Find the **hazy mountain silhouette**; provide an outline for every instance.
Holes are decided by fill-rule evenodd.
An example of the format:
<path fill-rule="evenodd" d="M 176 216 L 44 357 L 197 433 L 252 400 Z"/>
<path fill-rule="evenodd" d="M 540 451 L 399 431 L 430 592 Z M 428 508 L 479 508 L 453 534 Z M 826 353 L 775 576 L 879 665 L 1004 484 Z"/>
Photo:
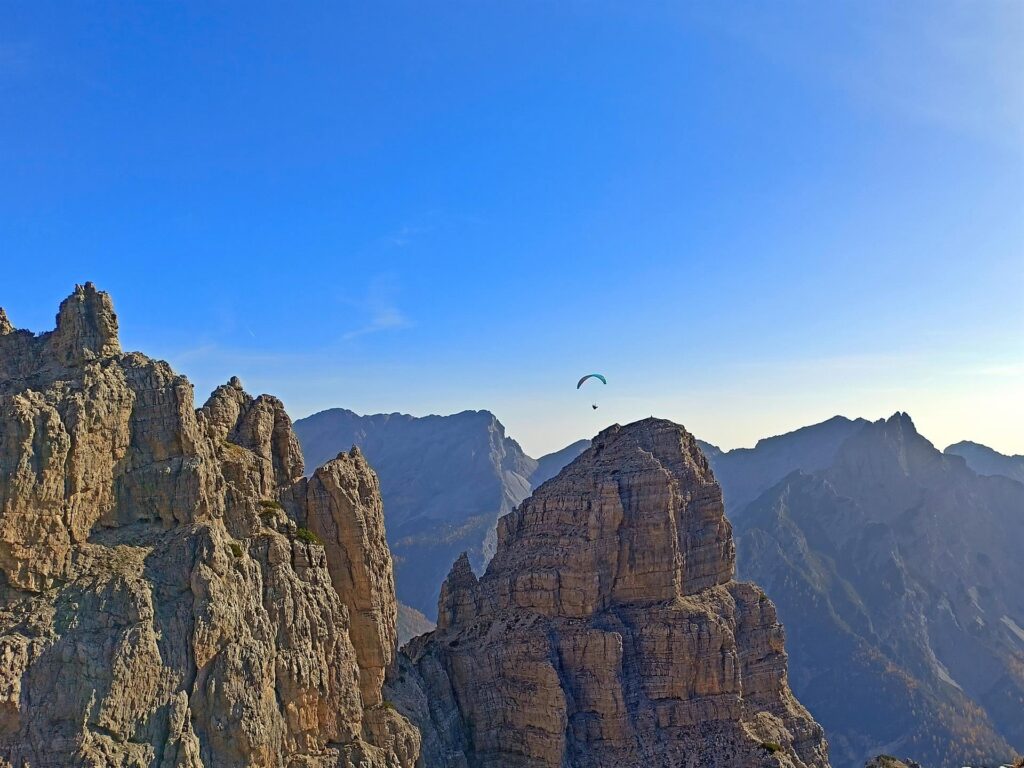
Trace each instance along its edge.
<path fill-rule="evenodd" d="M 399 601 L 397 605 L 397 641 L 399 648 L 412 638 L 431 631 L 437 626 L 421 612 Z"/>
<path fill-rule="evenodd" d="M 1019 590 L 1018 561 L 1024 546 L 1024 485 L 1002 477 L 984 477 L 951 447 L 945 456 L 918 433 L 906 413 L 878 422 L 840 417 L 757 442 L 754 448 L 726 451 L 700 443 L 725 493 L 728 514 L 735 527 L 739 575 L 763 585 L 787 628 L 793 690 L 828 731 L 835 767 L 859 766 L 878 752 L 900 752 L 937 767 L 995 762 L 1024 747 L 1024 597 Z M 474 412 L 419 418 L 397 414 L 366 416 L 335 408 L 295 423 L 310 469 L 353 444 L 359 445 L 381 478 L 388 532 L 395 553 L 398 597 L 430 617 L 435 615 L 438 589 L 451 561 L 466 549 L 477 571 L 490 555 L 495 521 L 589 446 L 584 440 L 535 461 L 526 455 L 490 412 Z"/>
<path fill-rule="evenodd" d="M 1024 603 L 1019 564 L 1024 547 L 1024 486 L 1005 478 L 980 476 L 959 457 L 942 454 L 916 431 L 909 415 L 900 414 L 876 423 L 832 421 L 853 432 L 836 447 L 824 439 L 826 453 L 816 458 L 819 469 L 792 471 L 740 511 L 728 502 L 736 533 L 738 567 L 741 577 L 756 580 L 776 603 L 789 637 L 790 673 L 794 692 L 827 730 L 835 767 L 862 765 L 867 757 L 882 751 L 909 754 L 928 765 L 957 766 L 1008 759 L 1011 745 L 1024 750 Z M 767 477 L 769 466 L 783 467 L 771 450 L 758 467 L 759 447 L 744 455 L 746 477 Z M 806 429 L 758 445 L 790 443 Z"/>
<path fill-rule="evenodd" d="M 961 456 L 965 459 L 969 467 L 978 474 L 991 476 L 1000 475 L 1024 483 L 1024 455 L 1004 455 L 984 445 L 969 441 L 962 441 L 949 446 L 945 450 L 946 454 Z"/>
<path fill-rule="evenodd" d="M 810 472 L 827 467 L 844 441 L 867 423 L 864 419 L 852 420 L 839 415 L 824 422 L 801 428 L 789 433 L 759 440 L 753 448 L 741 448 L 724 451 L 711 444 L 699 441 L 722 487 L 728 507 L 735 513 L 786 475 L 795 470 Z"/>

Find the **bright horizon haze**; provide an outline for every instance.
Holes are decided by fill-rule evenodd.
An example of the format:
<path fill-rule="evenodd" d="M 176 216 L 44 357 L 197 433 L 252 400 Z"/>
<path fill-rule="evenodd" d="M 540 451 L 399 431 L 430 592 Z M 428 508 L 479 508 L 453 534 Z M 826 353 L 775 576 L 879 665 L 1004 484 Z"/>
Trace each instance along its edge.
<path fill-rule="evenodd" d="M 904 410 L 939 448 L 964 439 L 1024 455 L 1024 45 L 1024 4 L 1014 2 L 710 3 L 436 3 L 247 5 L 0 2 L 0 303 L 16 327 L 50 331 L 58 302 L 87 279 L 114 296 L 124 347 L 167 360 L 194 383 L 199 405 L 216 385 L 237 374 L 251 392 L 281 396 L 294 420 L 329 407 L 420 415 L 487 408 L 534 457 L 652 413 L 680 422 L 702 439 L 730 449 L 838 415 L 876 419 Z M 609 380 L 577 393 L 576 380 L 592 371 Z"/>

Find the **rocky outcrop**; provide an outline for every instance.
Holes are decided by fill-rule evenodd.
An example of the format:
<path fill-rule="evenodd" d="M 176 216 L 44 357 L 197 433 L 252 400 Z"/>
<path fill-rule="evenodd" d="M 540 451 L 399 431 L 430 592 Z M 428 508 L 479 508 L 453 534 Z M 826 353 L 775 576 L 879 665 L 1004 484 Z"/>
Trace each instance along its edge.
<path fill-rule="evenodd" d="M 865 768 L 922 768 L 919 763 L 909 760 L 903 760 L 887 755 L 878 755 L 868 762 Z"/>
<path fill-rule="evenodd" d="M 120 350 L 111 298 L 86 283 L 61 304 L 55 331 L 37 336 L 14 328 L 0 311 L 0 766 L 152 766 L 162 768 L 272 766 L 397 768 L 415 763 L 420 741 L 415 729 L 381 699 L 381 684 L 395 644 L 395 598 L 376 478 L 359 454 L 340 455 L 305 480 L 300 449 L 280 400 L 246 395 L 237 378 L 217 389 L 202 408 L 194 410 L 192 387 L 164 363 Z"/>
<path fill-rule="evenodd" d="M 465 555 L 457 560 L 441 590 L 437 631 L 411 641 L 403 650 L 384 694 L 422 728 L 424 765 L 434 767 L 599 766 L 827 766 L 827 751 L 822 731 L 787 688 L 784 636 L 771 601 L 755 586 L 733 581 L 734 553 L 730 526 L 724 515 L 721 491 L 693 437 L 672 422 L 650 419 L 601 432 L 582 455 L 499 522 L 497 551 L 484 576 L 476 578 Z"/>
<path fill-rule="evenodd" d="M 307 486 L 308 528 L 324 542 L 329 570 L 334 587 L 349 609 L 351 621 L 350 632 L 359 662 L 361 692 L 364 703 L 379 705 L 386 667 L 391 663 L 396 643 L 397 610 L 391 557 L 385 541 L 383 510 L 378 480 L 358 449 L 354 448 L 349 454 L 342 454 L 316 471 Z"/>
<path fill-rule="evenodd" d="M 833 763 L 844 768 L 857 768 L 879 751 L 909 754 L 926 765 L 941 768 L 1002 763 L 1024 748 L 1024 599 L 1020 586 L 1020 559 L 1024 546 L 1024 485 L 1001 476 L 979 476 L 958 456 L 942 454 L 918 432 L 908 414 L 898 412 L 889 419 L 863 425 L 836 450 L 823 470 L 789 473 L 745 509 L 734 514 L 740 575 L 762 584 L 775 601 L 788 631 L 793 689 L 828 732 Z"/>
<path fill-rule="evenodd" d="M 468 553 L 472 566 L 480 572 L 494 552 L 497 519 L 515 508 L 536 485 L 554 474 L 584 449 L 586 441 L 537 460 L 528 457 L 497 418 L 488 411 L 467 411 L 447 416 L 415 417 L 399 413 L 362 416 L 337 407 L 297 421 L 295 425 L 308 467 L 313 468 L 352 446 L 358 446 L 379 474 L 386 513 L 390 547 L 395 555 L 398 599 L 431 618 L 435 615 L 439 587 L 452 560 L 463 550 Z"/>

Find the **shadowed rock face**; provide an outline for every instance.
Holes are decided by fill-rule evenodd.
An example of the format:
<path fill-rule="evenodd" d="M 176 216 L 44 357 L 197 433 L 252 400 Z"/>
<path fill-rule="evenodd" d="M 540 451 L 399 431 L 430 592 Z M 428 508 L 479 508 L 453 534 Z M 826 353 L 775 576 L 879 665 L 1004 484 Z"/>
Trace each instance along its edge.
<path fill-rule="evenodd" d="M 1024 485 L 1003 477 L 980 477 L 958 456 L 944 455 L 916 431 L 911 419 L 903 413 L 864 426 L 844 441 L 823 470 L 793 472 L 735 516 L 740 574 L 762 584 L 775 601 L 788 630 L 792 687 L 827 730 L 834 765 L 853 768 L 880 751 L 908 754 L 929 767 L 998 764 L 1024 748 L 1024 593 L 1021 589 L 1021 553 L 1024 549 Z"/>
<path fill-rule="evenodd" d="M 201 409 L 194 410 L 191 385 L 162 362 L 120 351 L 111 299 L 87 283 L 61 304 L 55 331 L 38 336 L 16 329 L 0 314 L 0 766 L 151 766 L 183 768 L 222 766 L 412 766 L 420 740 L 414 728 L 381 701 L 381 685 L 395 645 L 395 598 L 376 477 L 359 454 L 340 455 L 306 480 L 298 444 L 280 400 L 246 395 L 237 379 L 219 387 Z"/>
<path fill-rule="evenodd" d="M 868 422 L 863 419 L 849 419 L 836 415 L 827 421 L 798 429 L 788 433 L 759 440 L 754 448 L 741 448 L 725 451 L 702 441 L 698 442 L 708 459 L 723 489 L 730 516 L 734 521 L 746 505 L 793 471 L 809 472 L 825 468 L 830 465 L 839 449 L 846 439 L 860 431 Z"/>
<path fill-rule="evenodd" d="M 756 586 L 733 582 L 734 554 L 730 525 L 724 516 L 721 491 L 693 437 L 672 422 L 650 419 L 601 432 L 581 456 L 498 523 L 498 549 L 484 576 L 477 580 L 465 556 L 457 560 L 440 593 L 438 629 L 406 645 L 385 694 L 422 729 L 424 764 L 432 766 L 746 766 L 827 766 L 827 750 L 822 731 L 788 691 L 783 633 L 772 604 Z"/>

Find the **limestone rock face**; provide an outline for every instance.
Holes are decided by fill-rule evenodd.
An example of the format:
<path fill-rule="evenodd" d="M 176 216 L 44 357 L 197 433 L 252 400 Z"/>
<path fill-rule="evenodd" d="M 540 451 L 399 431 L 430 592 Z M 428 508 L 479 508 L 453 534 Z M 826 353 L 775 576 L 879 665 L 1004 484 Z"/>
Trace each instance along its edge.
<path fill-rule="evenodd" d="M 111 299 L 86 283 L 60 306 L 56 330 L 39 336 L 15 329 L 0 310 L 0 766 L 150 766 L 161 768 L 268 766 L 400 768 L 416 763 L 420 736 L 398 713 L 382 704 L 380 686 L 394 647 L 395 598 L 375 476 L 359 455 L 341 455 L 306 482 L 297 441 L 280 400 L 246 395 L 237 379 L 218 389 L 201 409 L 194 409 L 192 387 L 165 363 L 121 352 Z"/>
<path fill-rule="evenodd" d="M 424 766 L 757 766 L 824 767 L 829 763 L 822 730 L 792 695 L 787 684 L 784 636 L 772 604 L 756 586 L 734 582 L 734 548 L 718 485 L 693 437 L 673 422 L 649 419 L 600 433 L 582 455 L 499 522 L 497 551 L 484 576 L 477 580 L 465 556 L 456 561 L 440 592 L 438 630 L 411 641 L 403 650 L 384 694 L 422 728 Z"/>
<path fill-rule="evenodd" d="M 350 629 L 359 659 L 362 695 L 365 703 L 379 704 L 386 669 L 393 659 L 397 636 L 397 610 L 391 557 L 385 541 L 383 510 L 378 479 L 358 449 L 354 448 L 349 454 L 343 454 L 319 468 L 307 485 L 308 527 L 323 539 L 328 556 L 328 566 L 334 587 L 350 610 L 351 625 Z"/>

